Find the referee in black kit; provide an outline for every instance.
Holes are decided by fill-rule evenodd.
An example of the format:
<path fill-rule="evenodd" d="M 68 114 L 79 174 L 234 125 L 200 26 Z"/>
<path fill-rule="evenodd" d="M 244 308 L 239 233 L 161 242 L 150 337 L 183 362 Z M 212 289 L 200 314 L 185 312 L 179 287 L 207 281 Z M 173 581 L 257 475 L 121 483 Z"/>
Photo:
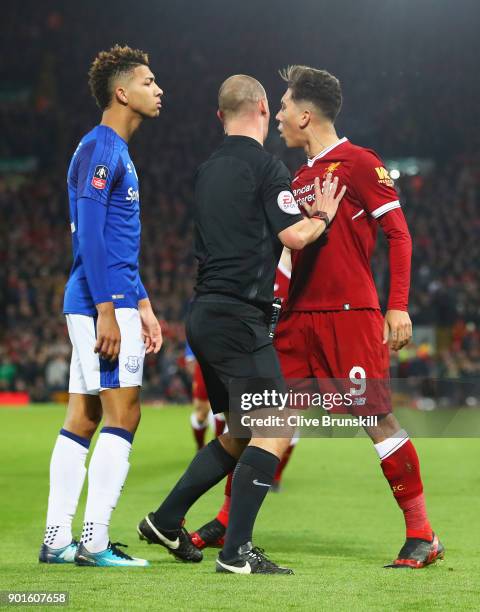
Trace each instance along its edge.
<path fill-rule="evenodd" d="M 324 231 L 336 212 L 345 187 L 335 196 L 337 182 L 328 175 L 321 191 L 318 178 L 315 185 L 316 202 L 303 218 L 291 192 L 289 172 L 283 163 L 265 151 L 263 145 L 268 132 L 270 114 L 265 90 L 256 79 L 243 75 L 235 75 L 226 80 L 220 88 L 218 117 L 222 121 L 226 135 L 224 142 L 197 171 L 195 189 L 195 250 L 199 265 L 197 284 L 187 321 L 187 338 L 202 369 L 213 413 L 225 412 L 228 423 L 229 387 L 232 381 L 250 379 L 281 380 L 281 372 L 268 327 L 272 303 L 275 272 L 283 246 L 298 250 L 317 239 Z M 261 550 L 252 546 L 252 533 L 256 516 L 272 482 L 276 467 L 289 442 L 289 438 L 236 438 L 228 432 L 211 442 L 198 453 L 158 510 L 147 515 L 138 526 L 141 538 L 164 546 L 180 560 L 195 562 L 202 561 L 202 553 L 193 546 L 183 524 L 186 513 L 199 497 L 220 481 L 236 467 L 232 484 L 231 510 L 223 548 L 216 562 L 216 572 L 241 573 L 293 574 L 292 570 L 280 567 L 268 559 Z"/>

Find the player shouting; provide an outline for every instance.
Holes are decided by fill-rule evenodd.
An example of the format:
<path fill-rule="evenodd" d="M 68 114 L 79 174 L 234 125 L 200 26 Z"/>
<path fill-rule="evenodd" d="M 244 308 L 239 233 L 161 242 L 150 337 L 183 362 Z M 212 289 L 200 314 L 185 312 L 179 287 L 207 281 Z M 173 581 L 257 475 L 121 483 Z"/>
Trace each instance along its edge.
<path fill-rule="evenodd" d="M 408 343 L 412 333 L 412 325 L 407 311 L 410 277 L 411 239 L 393 182 L 379 157 L 372 151 L 353 144 L 346 138 L 338 138 L 334 124 L 342 103 L 340 82 L 328 72 L 303 66 L 292 66 L 280 73 L 288 86 L 277 115 L 279 130 L 288 147 L 303 147 L 309 159 L 297 172 L 292 182 L 292 188 L 297 204 L 306 211 L 315 199 L 314 179 L 332 173 L 347 190 L 335 219 L 322 239 L 292 254 L 292 276 L 284 315 L 277 328 L 276 345 L 285 378 L 347 379 L 357 383 L 364 379 L 389 380 L 389 359 L 388 342 L 395 352 Z M 443 547 L 432 530 L 427 515 L 418 457 L 413 444 L 394 416 L 389 405 L 380 406 L 378 426 L 366 428 L 380 459 L 382 471 L 405 518 L 406 541 L 392 567 L 420 568 L 443 557 Z M 386 316 L 382 316 L 370 266 L 378 225 L 384 231 L 389 245 L 390 291 Z"/>
<path fill-rule="evenodd" d="M 128 141 L 145 118 L 159 116 L 163 91 L 156 84 L 145 52 L 115 45 L 109 52 L 100 52 L 89 72 L 91 91 L 103 113 L 101 123 L 83 137 L 72 158 L 68 173 L 68 186 L 73 253 L 73 264 L 65 292 L 64 311 L 73 348 L 70 372 L 69 400 L 66 418 L 55 445 L 50 463 L 50 490 L 45 537 L 38 560 L 47 563 L 73 563 L 91 566 L 147 566 L 147 561 L 130 557 L 109 540 L 108 528 L 111 514 L 117 503 L 129 469 L 129 456 L 134 435 L 140 419 L 140 392 L 145 352 L 159 352 L 162 341 L 161 330 L 139 275 L 138 262 L 140 246 L 140 209 L 138 177 L 128 151 Z M 73 540 L 71 527 L 86 474 L 85 462 L 91 440 L 103 415 L 105 419 L 88 467 L 88 493 L 81 544 Z"/>

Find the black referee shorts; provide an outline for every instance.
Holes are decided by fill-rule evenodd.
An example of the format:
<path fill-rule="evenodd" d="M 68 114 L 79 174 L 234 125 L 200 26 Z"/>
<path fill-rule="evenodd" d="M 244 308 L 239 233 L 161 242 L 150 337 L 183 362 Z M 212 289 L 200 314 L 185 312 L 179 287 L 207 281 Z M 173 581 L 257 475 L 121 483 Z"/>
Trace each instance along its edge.
<path fill-rule="evenodd" d="M 186 321 L 186 332 L 188 341 L 202 370 L 212 410 L 214 414 L 228 411 L 230 406 L 230 387 L 233 381 L 254 380 L 258 389 L 261 380 L 265 379 L 265 387 L 283 390 L 284 384 L 278 358 L 268 333 L 269 316 L 260 308 L 233 298 L 217 294 L 207 294 L 198 297 L 191 302 Z"/>

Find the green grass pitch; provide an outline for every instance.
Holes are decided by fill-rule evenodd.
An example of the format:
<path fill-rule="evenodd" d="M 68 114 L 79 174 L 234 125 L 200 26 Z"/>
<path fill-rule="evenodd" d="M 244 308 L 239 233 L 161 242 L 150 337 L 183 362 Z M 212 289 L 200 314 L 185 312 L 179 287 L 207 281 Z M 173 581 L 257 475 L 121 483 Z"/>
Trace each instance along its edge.
<path fill-rule="evenodd" d="M 255 540 L 274 560 L 294 568 L 296 576 L 246 576 L 216 575 L 213 570 L 216 551 L 207 549 L 203 563 L 194 566 L 178 563 L 161 548 L 138 541 L 135 526 L 145 513 L 155 508 L 182 472 L 193 453 L 187 408 L 145 409 L 132 454 L 130 474 L 112 521 L 111 538 L 129 544 L 128 553 L 150 559 L 152 567 L 144 569 L 104 569 L 38 565 L 37 555 L 43 537 L 51 447 L 65 415 L 63 408 L 49 405 L 15 409 L 0 409 L 0 435 L 2 458 L 0 465 L 0 590 L 69 590 L 71 610 L 275 610 L 476 610 L 480 608 L 479 518 L 480 514 L 479 439 L 419 439 L 415 442 L 419 451 L 431 520 L 447 549 L 445 561 L 421 571 L 382 569 L 383 564 L 393 559 L 404 539 L 403 519 L 383 479 L 374 451 L 368 439 L 302 439 L 285 474 L 283 493 L 269 495 L 257 520 Z M 213 517 L 222 499 L 222 483 L 203 498 L 189 513 L 187 527 L 194 528 Z M 80 534 L 84 500 L 83 496 L 74 532 Z"/>

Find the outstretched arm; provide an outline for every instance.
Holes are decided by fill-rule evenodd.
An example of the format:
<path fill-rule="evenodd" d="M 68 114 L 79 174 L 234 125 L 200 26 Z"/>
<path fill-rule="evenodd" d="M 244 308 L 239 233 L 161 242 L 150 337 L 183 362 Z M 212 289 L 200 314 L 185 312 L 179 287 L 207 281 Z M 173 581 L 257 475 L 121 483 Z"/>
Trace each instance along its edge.
<path fill-rule="evenodd" d="M 336 214 L 340 202 L 344 195 L 346 190 L 345 186 L 341 187 L 337 193 L 338 183 L 338 177 L 335 177 L 332 182 L 332 175 L 330 172 L 321 186 L 319 177 L 315 178 L 314 184 L 315 194 L 315 203 L 305 211 L 309 215 L 297 223 L 287 228 L 278 234 L 278 237 L 284 246 L 294 250 L 299 250 L 318 239 L 324 232 Z"/>

